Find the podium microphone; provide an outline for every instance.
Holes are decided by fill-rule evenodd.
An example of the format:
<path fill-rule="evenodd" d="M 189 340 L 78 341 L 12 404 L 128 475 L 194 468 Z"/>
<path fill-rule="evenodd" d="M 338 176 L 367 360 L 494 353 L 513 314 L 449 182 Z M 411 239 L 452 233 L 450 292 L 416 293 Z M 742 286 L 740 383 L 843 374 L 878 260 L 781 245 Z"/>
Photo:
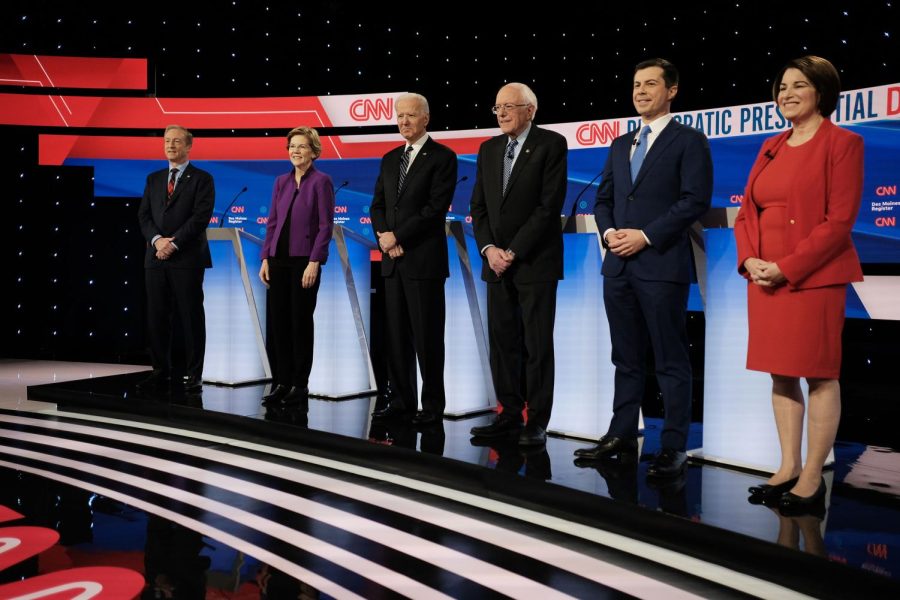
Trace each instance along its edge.
<path fill-rule="evenodd" d="M 566 223 L 563 227 L 563 231 L 566 233 L 571 233 L 569 223 L 574 223 L 574 217 L 576 216 L 578 209 L 578 202 L 585 192 L 592 187 L 596 180 L 602 176 L 603 172 L 602 169 L 579 193 L 573 203 L 571 211 L 566 219 Z"/>
<path fill-rule="evenodd" d="M 469 179 L 467 175 L 463 175 L 456 183 L 456 185 L 458 185 L 463 182 L 467 181 Z"/>
<path fill-rule="evenodd" d="M 235 203 L 239 196 L 246 192 L 249 189 L 245 185 L 234 197 L 223 212 L 222 218 L 218 224 L 218 228 L 222 227 L 227 216 L 228 211 Z"/>
<path fill-rule="evenodd" d="M 336 196 L 338 192 L 349 184 L 349 180 L 344 180 L 340 185 L 335 191 L 334 194 Z"/>

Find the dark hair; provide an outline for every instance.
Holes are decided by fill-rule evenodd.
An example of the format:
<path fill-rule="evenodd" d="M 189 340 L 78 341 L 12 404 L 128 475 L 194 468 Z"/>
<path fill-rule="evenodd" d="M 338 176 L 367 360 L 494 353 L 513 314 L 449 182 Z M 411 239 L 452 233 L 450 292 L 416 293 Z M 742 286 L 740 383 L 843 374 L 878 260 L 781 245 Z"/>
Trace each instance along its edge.
<path fill-rule="evenodd" d="M 672 63 L 665 59 L 659 58 L 655 58 L 642 61 L 635 66 L 634 73 L 640 70 L 651 67 L 660 67 L 663 72 L 663 78 L 668 89 L 679 84 L 679 73 L 677 69 Z"/>
<path fill-rule="evenodd" d="M 818 102 L 817 106 L 819 113 L 826 118 L 836 109 L 840 91 L 840 82 L 839 75 L 835 67 L 827 60 L 817 56 L 810 55 L 791 60 L 780 70 L 774 81 L 772 89 L 773 98 L 777 105 L 777 98 L 784 74 L 789 69 L 793 68 L 799 70 L 810 82 L 818 94 Z"/>

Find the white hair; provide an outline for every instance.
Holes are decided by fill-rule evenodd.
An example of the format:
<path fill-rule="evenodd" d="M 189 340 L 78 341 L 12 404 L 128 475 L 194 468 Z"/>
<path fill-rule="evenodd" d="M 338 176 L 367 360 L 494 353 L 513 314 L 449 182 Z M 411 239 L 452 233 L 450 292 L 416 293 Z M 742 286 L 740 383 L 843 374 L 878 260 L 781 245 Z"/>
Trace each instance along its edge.
<path fill-rule="evenodd" d="M 430 115 L 429 107 L 427 99 L 423 95 L 416 93 L 405 93 L 398 97 L 395 101 L 395 106 L 399 103 L 404 100 L 415 100 L 422 109 L 426 115 Z"/>
<path fill-rule="evenodd" d="M 512 82 L 503 87 L 510 87 L 518 91 L 525 102 L 532 105 L 536 113 L 538 106 L 538 102 L 535 93 L 526 84 L 517 82 Z"/>

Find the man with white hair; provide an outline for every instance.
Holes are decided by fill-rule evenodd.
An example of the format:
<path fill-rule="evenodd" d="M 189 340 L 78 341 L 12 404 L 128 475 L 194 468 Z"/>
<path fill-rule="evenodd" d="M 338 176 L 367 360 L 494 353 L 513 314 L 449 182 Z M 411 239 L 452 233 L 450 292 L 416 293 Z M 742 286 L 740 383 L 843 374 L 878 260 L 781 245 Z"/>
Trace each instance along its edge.
<path fill-rule="evenodd" d="M 388 371 L 394 393 L 390 403 L 372 415 L 377 418 L 412 416 L 414 425 L 427 425 L 441 420 L 445 407 L 444 370 L 445 282 L 449 274 L 445 219 L 455 191 L 457 172 L 457 157 L 451 149 L 434 141 L 425 131 L 431 115 L 426 97 L 416 94 L 403 94 L 395 103 L 399 131 L 406 143 L 383 156 L 371 206 L 371 219 L 382 254 L 381 268 L 384 279 L 388 353 Z M 416 358 L 422 375 L 422 410 L 418 412 Z"/>
<path fill-rule="evenodd" d="M 567 187 L 567 143 L 563 136 L 532 124 L 538 103 L 535 94 L 523 83 L 511 83 L 500 88 L 493 108 L 502 134 L 484 142 L 479 149 L 476 179 L 470 207 L 476 241 L 483 260 L 482 279 L 487 282 L 487 295 L 491 369 L 495 390 L 503 410 L 490 425 L 472 428 L 471 433 L 477 437 L 504 437 L 517 433 L 519 445 L 540 445 L 544 443 L 552 408 L 555 372 L 553 338 L 558 280 L 563 278 L 563 243 L 560 218 Z M 527 422 L 523 426 L 523 411 L 527 405 Z"/>

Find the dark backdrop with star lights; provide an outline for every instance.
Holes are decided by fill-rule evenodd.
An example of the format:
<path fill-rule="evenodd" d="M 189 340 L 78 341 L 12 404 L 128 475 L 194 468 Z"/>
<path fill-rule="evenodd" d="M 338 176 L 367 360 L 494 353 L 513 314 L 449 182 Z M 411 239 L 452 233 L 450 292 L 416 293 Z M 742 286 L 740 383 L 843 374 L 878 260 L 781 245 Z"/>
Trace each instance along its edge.
<path fill-rule="evenodd" d="M 674 110 L 680 111 L 768 101 L 772 78 L 787 59 L 808 54 L 822 55 L 838 66 L 845 90 L 898 81 L 898 7 L 895 2 L 753 2 L 627 3 L 627 10 L 608 3 L 427 3 L 271 2 L 228 0 L 208 3 L 106 3 L 4 2 L 0 8 L 0 53 L 148 58 L 150 94 L 162 97 L 227 97 L 350 94 L 398 90 L 421 92 L 431 100 L 432 130 L 485 128 L 497 125 L 489 110 L 498 88 L 510 80 L 527 82 L 539 97 L 538 123 L 569 122 L 631 115 L 630 80 L 634 63 L 658 55 L 673 61 L 681 71 L 681 83 Z M 2 357 L 145 362 L 141 240 L 136 225 L 136 199 L 92 198 L 90 168 L 37 167 L 37 128 L 2 127 L 3 294 Z M 900 331 L 896 322 L 850 320 L 845 333 L 844 388 L 856 389 L 865 414 L 845 414 L 845 421 L 869 422 L 887 410 L 877 398 L 897 391 L 888 374 Z M 702 348 L 702 326 L 691 334 Z M 20 89 L 0 85 L 0 92 Z"/>

